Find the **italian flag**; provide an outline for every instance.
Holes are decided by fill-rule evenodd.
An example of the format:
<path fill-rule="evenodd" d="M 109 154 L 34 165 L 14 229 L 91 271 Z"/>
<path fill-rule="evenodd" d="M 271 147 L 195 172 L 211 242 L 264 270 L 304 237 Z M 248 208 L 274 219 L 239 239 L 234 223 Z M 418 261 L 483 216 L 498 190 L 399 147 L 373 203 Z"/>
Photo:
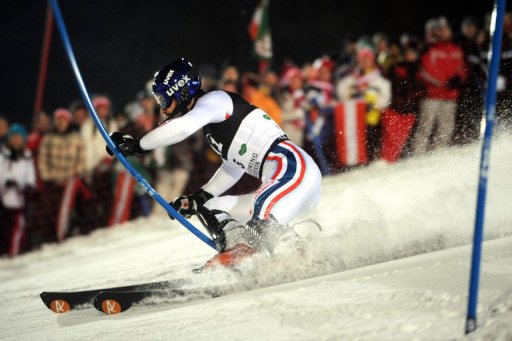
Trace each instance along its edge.
<path fill-rule="evenodd" d="M 257 58 L 261 61 L 271 61 L 273 53 L 270 28 L 269 23 L 269 12 L 268 10 L 269 0 L 261 0 L 254 13 L 251 21 L 249 25 L 249 36 L 254 42 L 254 52 Z"/>

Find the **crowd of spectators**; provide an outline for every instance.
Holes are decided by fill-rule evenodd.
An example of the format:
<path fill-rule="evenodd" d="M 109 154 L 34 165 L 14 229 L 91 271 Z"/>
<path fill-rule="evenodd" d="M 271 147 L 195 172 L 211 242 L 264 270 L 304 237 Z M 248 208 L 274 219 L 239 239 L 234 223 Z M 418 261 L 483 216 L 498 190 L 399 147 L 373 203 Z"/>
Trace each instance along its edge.
<path fill-rule="evenodd" d="M 211 67 L 200 67 L 205 91 L 218 89 L 239 93 L 250 102 L 266 111 L 285 131 L 290 139 L 313 155 L 325 176 L 363 166 L 379 160 L 390 162 L 455 144 L 465 144 L 478 140 L 482 115 L 489 40 L 488 17 L 481 23 L 474 17 L 466 17 L 456 35 L 445 17 L 427 20 L 424 37 L 404 34 L 399 37 L 390 37 L 384 33 L 346 39 L 340 54 L 320 56 L 309 63 L 298 65 L 290 59 L 278 67 L 257 72 L 241 71 L 235 65 L 225 66 L 219 74 Z M 50 115 L 43 112 L 35 114 L 31 133 L 21 125 L 0 116 L 0 254 L 14 255 L 37 248 L 46 243 L 63 241 L 73 235 L 86 234 L 97 228 L 112 226 L 141 216 L 166 215 L 131 178 L 115 159 L 105 154 L 105 143 L 83 103 L 79 99 L 66 108 L 58 108 Z M 203 135 L 199 132 L 172 148 L 163 148 L 141 157 L 131 159 L 131 163 L 157 190 L 164 198 L 171 200 L 183 193 L 197 190 L 214 173 L 221 160 L 208 148 Z M 111 99 L 106 95 L 94 95 L 92 101 L 98 115 L 108 132 L 120 131 L 135 136 L 142 136 L 158 124 L 162 118 L 151 92 L 151 81 L 147 82 L 134 99 L 120 110 L 113 113 Z M 509 12 L 506 16 L 501 59 L 496 115 L 498 128 L 508 127 L 512 120 L 512 17 Z M 248 192 L 258 186 L 258 181 L 245 177 L 232 189 L 232 193 Z"/>

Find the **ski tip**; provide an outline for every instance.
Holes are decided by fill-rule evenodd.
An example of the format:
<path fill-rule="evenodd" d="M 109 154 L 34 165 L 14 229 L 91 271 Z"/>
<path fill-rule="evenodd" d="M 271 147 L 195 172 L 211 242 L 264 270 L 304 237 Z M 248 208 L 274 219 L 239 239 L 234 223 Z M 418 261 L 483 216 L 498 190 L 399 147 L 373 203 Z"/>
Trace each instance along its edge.
<path fill-rule="evenodd" d="M 70 311 L 71 310 L 71 306 L 70 305 L 67 301 L 63 300 L 56 299 L 51 301 L 49 307 L 53 312 L 58 313 L 66 313 Z"/>
<path fill-rule="evenodd" d="M 105 314 L 109 315 L 113 315 L 118 314 L 122 312 L 122 307 L 118 301 L 111 299 L 106 299 L 101 302 L 101 309 Z"/>
<path fill-rule="evenodd" d="M 49 296 L 47 292 L 43 292 L 39 295 L 47 307 L 51 310 L 56 313 L 66 313 L 70 311 L 71 310 L 71 306 L 68 301 L 60 299 L 56 299 L 50 300 L 51 299 L 51 295 Z"/>

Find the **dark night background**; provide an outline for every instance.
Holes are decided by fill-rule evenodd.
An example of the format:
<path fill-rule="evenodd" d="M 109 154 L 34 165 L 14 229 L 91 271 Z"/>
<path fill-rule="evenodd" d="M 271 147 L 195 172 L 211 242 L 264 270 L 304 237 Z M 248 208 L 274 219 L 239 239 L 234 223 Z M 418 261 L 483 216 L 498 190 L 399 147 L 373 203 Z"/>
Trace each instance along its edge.
<path fill-rule="evenodd" d="M 170 0 L 138 1 L 104 0 L 73 1 L 60 0 L 60 4 L 81 72 L 90 94 L 103 93 L 112 95 L 114 110 L 120 110 L 127 101 L 131 100 L 158 68 L 179 56 L 186 56 L 196 65 L 210 63 L 217 67 L 231 61 L 243 69 L 255 69 L 256 63 L 251 57 L 251 43 L 248 38 L 247 27 L 258 0 L 225 0 L 219 1 L 197 0 L 184 1 Z M 336 52 L 340 49 L 342 40 L 349 35 L 371 34 L 377 31 L 383 31 L 396 36 L 407 31 L 422 36 L 425 21 L 432 16 L 445 15 L 457 32 L 461 21 L 467 15 L 474 15 L 483 21 L 484 14 L 492 9 L 492 0 L 456 1 L 369 1 L 302 0 L 288 1 L 270 0 L 270 18 L 276 66 L 287 56 L 299 63 L 310 61 L 324 53 Z M 0 69 L 2 88 L 0 95 L 0 114 L 8 117 L 13 121 L 29 124 L 32 116 L 40 58 L 46 7 L 46 1 L 2 0 L 0 6 L 1 43 L 2 47 Z M 79 92 L 57 31 L 54 26 L 43 107 L 48 113 L 60 106 L 67 107 L 72 100 L 79 98 Z"/>

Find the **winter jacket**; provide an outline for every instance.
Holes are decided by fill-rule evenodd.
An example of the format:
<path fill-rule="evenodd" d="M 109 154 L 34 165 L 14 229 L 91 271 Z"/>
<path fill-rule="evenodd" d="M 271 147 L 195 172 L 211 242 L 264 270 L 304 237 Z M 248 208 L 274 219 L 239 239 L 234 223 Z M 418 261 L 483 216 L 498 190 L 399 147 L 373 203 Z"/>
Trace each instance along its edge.
<path fill-rule="evenodd" d="M 379 111 L 387 108 L 391 100 L 391 85 L 389 81 L 383 77 L 378 69 L 363 75 L 359 70 L 344 78 L 339 81 L 336 87 L 336 94 L 339 99 L 343 101 L 355 98 L 361 98 L 363 99 L 368 97 L 368 93 L 374 93 L 375 101 L 375 106 Z"/>
<path fill-rule="evenodd" d="M 53 132 L 45 135 L 41 143 L 38 160 L 40 175 L 43 181 L 53 181 L 62 184 L 71 177 L 84 175 L 85 171 L 85 164 L 84 143 L 77 131 L 69 130 L 64 133 Z M 104 147 L 97 153 L 102 153 L 104 149 Z"/>
<path fill-rule="evenodd" d="M 87 172 L 90 172 L 96 168 L 105 158 L 109 158 L 105 151 L 106 142 L 105 141 L 95 125 L 92 119 L 87 119 L 82 125 L 80 129 L 80 134 L 84 141 L 86 141 L 85 150 L 86 168 Z M 114 120 L 109 118 L 104 124 L 109 134 L 118 130 L 117 124 Z"/>
<path fill-rule="evenodd" d="M 439 42 L 428 46 L 425 51 L 420 57 L 420 65 L 418 74 L 418 78 L 425 88 L 425 97 L 430 98 L 437 99 L 456 100 L 459 95 L 461 86 L 466 77 L 464 55 L 460 46 L 450 42 Z"/>
<path fill-rule="evenodd" d="M 278 103 L 269 95 L 263 92 L 262 90 L 257 89 L 252 91 L 246 100 L 264 111 L 280 126 L 282 122 L 282 111 Z"/>
<path fill-rule="evenodd" d="M 20 152 L 11 150 L 4 145 L 0 149 L 0 193 L 3 206 L 10 209 L 19 209 L 25 207 L 25 195 L 27 188 L 34 188 L 36 180 L 35 175 L 35 168 L 31 153 L 28 149 Z"/>

